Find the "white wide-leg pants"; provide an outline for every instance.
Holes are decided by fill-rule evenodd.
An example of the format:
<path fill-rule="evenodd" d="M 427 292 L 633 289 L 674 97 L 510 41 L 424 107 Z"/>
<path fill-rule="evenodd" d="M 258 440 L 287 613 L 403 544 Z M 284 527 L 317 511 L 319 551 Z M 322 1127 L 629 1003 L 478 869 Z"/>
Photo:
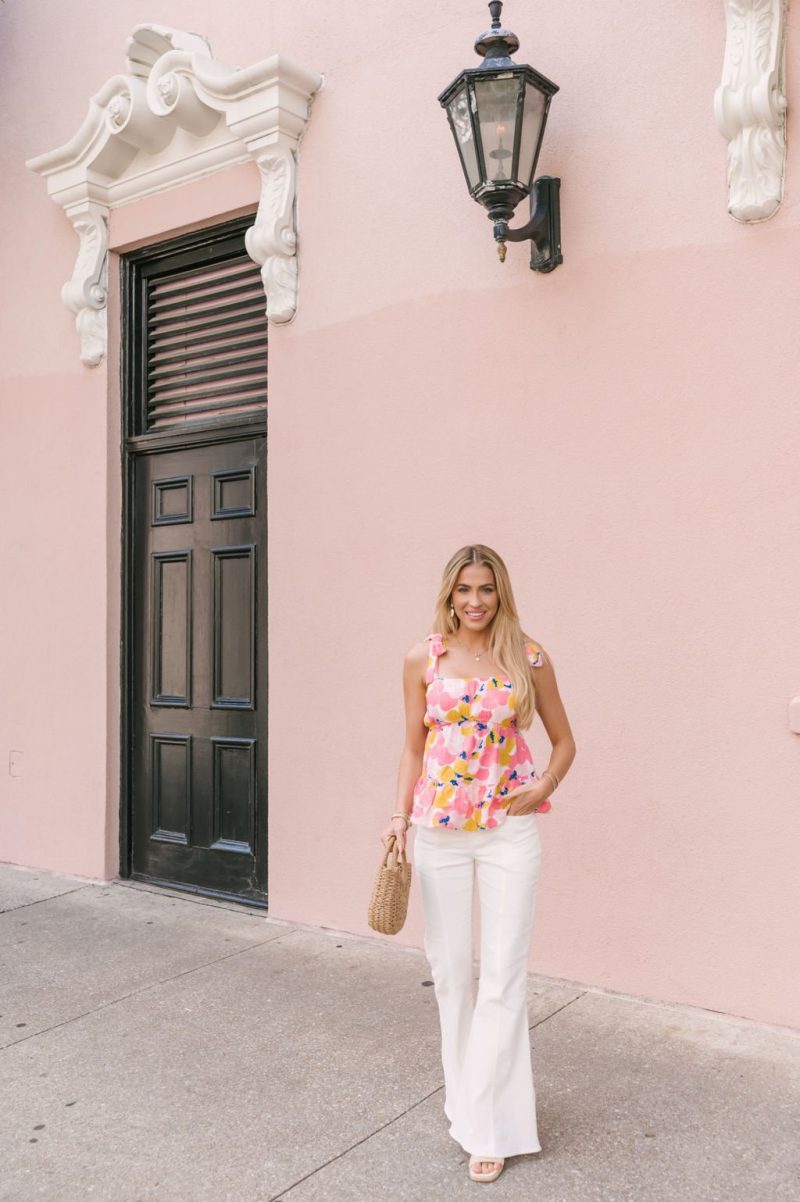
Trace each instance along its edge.
<path fill-rule="evenodd" d="M 541 852 L 536 815 L 507 816 L 497 828 L 485 831 L 461 831 L 415 826 L 414 865 L 420 886 L 425 922 L 424 948 L 430 964 L 439 1011 L 445 1091 L 444 1107 L 451 1135 L 469 1154 L 504 1157 L 540 1151 L 528 1029 L 527 970 Z M 474 864 L 477 868 L 481 923 L 479 988 L 474 1006 L 472 988 L 472 905 Z"/>

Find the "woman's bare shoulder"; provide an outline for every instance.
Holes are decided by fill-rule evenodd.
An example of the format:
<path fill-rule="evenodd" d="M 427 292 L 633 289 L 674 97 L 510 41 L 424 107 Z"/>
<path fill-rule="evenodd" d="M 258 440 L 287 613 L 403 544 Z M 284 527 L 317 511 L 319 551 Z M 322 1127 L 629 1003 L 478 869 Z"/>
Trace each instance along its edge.
<path fill-rule="evenodd" d="M 429 651 L 429 644 L 427 639 L 415 644 L 409 649 L 404 658 L 404 662 L 407 667 L 414 668 L 427 666 Z"/>

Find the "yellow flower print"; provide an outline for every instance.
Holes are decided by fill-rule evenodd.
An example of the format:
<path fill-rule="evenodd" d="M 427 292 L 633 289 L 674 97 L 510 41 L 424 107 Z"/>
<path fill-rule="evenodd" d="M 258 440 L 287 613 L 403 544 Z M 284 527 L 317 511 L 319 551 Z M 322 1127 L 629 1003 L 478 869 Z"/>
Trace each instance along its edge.
<path fill-rule="evenodd" d="M 497 754 L 497 763 L 504 768 L 510 765 L 514 749 L 514 742 L 508 738 L 499 743 Z"/>
<path fill-rule="evenodd" d="M 447 721 L 450 723 L 459 723 L 471 720 L 472 714 L 470 702 L 462 699 L 459 704 L 447 713 Z"/>

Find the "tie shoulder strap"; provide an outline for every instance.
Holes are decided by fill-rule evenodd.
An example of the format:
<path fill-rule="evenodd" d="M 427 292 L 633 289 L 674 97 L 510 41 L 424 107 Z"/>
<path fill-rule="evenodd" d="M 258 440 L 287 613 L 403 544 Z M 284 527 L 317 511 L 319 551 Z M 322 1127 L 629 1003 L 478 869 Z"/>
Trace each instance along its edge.
<path fill-rule="evenodd" d="M 536 642 L 531 639 L 526 639 L 524 645 L 525 652 L 531 666 L 535 668 L 543 666 L 544 661 L 542 648 Z"/>
<path fill-rule="evenodd" d="M 426 683 L 429 684 L 435 679 L 436 673 L 436 667 L 438 658 L 444 651 L 444 646 L 441 634 L 434 633 L 427 636 L 426 640 L 429 645 L 429 649 L 428 664 L 426 674 Z"/>

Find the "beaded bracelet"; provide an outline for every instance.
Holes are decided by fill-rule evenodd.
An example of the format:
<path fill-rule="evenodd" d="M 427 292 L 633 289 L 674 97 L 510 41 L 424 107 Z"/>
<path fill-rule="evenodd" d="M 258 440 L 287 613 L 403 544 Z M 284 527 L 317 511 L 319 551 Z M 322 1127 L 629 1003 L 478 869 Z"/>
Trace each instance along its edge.
<path fill-rule="evenodd" d="M 390 821 L 395 818 L 401 818 L 405 820 L 406 824 L 406 829 L 407 831 L 410 825 L 410 820 L 409 815 L 401 812 L 397 812 L 391 815 Z"/>

